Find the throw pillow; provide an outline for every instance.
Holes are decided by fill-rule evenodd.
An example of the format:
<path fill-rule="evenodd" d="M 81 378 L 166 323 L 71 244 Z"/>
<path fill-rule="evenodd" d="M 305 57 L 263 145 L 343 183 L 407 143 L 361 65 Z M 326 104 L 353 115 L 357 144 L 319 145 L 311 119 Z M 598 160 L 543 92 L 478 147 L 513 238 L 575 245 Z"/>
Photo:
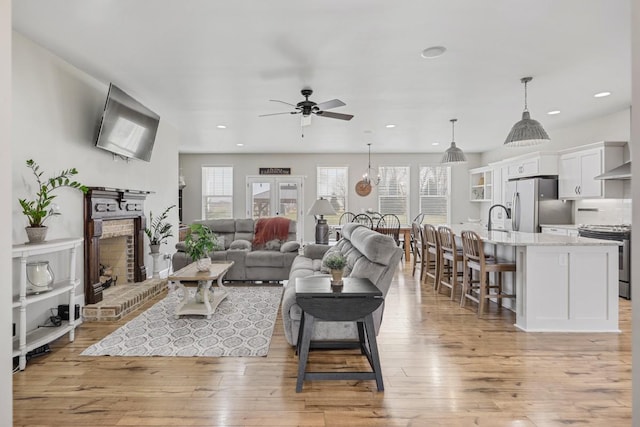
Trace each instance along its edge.
<path fill-rule="evenodd" d="M 272 239 L 274 240 L 267 241 L 265 244 L 265 250 L 275 251 L 279 251 L 281 248 L 281 244 L 280 240 L 276 239 Z"/>
<path fill-rule="evenodd" d="M 250 241 L 240 239 L 236 240 L 231 243 L 229 249 L 240 250 L 251 250 L 252 246 Z"/>
<path fill-rule="evenodd" d="M 289 252 L 294 252 L 298 251 L 300 247 L 300 243 L 296 241 L 288 241 L 283 243 L 280 249 L 280 251 L 284 253 Z"/>

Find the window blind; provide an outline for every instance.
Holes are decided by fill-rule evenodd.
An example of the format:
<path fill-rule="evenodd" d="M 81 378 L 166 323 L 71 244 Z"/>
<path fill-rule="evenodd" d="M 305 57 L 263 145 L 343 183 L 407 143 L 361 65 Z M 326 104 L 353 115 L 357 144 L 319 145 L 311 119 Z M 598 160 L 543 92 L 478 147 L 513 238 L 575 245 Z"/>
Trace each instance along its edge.
<path fill-rule="evenodd" d="M 410 168 L 407 166 L 386 166 L 378 168 L 381 178 L 378 188 L 378 211 L 382 214 L 395 214 L 400 220 L 401 224 L 407 224 L 409 221 L 409 184 Z"/>
<path fill-rule="evenodd" d="M 440 224 L 444 224 L 449 222 L 450 197 L 449 190 L 449 175 L 450 167 L 446 166 L 424 166 L 420 168 L 420 183 L 419 187 L 420 195 L 420 212 L 426 214 L 423 223 Z"/>
<path fill-rule="evenodd" d="M 317 198 L 321 197 L 328 200 L 336 212 L 336 215 L 325 215 L 324 217 L 329 225 L 337 225 L 340 217 L 347 209 L 347 187 L 348 167 L 317 167 Z"/>
<path fill-rule="evenodd" d="M 233 167 L 225 166 L 202 166 L 202 219 L 233 218 Z"/>

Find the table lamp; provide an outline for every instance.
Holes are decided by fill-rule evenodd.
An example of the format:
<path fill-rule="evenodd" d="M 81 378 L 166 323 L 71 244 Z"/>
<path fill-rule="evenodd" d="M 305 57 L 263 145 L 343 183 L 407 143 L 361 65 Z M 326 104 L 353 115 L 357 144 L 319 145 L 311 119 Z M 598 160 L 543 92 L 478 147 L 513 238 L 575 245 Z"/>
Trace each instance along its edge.
<path fill-rule="evenodd" d="M 328 244 L 329 240 L 329 227 L 326 220 L 322 217 L 325 215 L 334 215 L 337 213 L 327 199 L 319 198 L 314 203 L 306 214 L 315 216 L 317 221 L 315 233 L 315 244 Z"/>

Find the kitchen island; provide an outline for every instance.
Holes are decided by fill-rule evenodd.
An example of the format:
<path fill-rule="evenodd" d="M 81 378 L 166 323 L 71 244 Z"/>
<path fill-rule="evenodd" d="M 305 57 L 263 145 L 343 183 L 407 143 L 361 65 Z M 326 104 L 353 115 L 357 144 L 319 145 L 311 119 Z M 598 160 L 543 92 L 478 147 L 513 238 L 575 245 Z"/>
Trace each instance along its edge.
<path fill-rule="evenodd" d="M 504 301 L 504 305 L 516 312 L 516 327 L 527 332 L 618 332 L 618 242 L 580 237 L 539 233 L 488 231 L 478 224 L 459 224 L 450 226 L 457 237 L 464 230 L 475 230 L 485 243 L 486 252 L 516 263 L 515 283 L 507 279 L 504 292 L 511 293 L 515 287 L 516 301 Z"/>

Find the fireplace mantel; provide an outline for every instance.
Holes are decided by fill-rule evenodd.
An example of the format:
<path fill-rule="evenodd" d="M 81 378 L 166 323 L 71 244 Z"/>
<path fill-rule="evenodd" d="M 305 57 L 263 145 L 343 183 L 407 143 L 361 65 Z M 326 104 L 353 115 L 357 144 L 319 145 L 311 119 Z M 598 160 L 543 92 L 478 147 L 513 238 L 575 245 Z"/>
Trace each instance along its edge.
<path fill-rule="evenodd" d="M 94 304 L 102 300 L 102 286 L 99 279 L 100 240 L 104 221 L 124 219 L 132 219 L 134 224 L 134 282 L 141 282 L 147 279 L 147 272 L 144 263 L 144 230 L 146 226 L 146 219 L 144 213 L 144 199 L 153 192 L 147 191 L 120 189 L 103 187 L 90 187 L 84 198 L 85 271 L 85 304 Z"/>

